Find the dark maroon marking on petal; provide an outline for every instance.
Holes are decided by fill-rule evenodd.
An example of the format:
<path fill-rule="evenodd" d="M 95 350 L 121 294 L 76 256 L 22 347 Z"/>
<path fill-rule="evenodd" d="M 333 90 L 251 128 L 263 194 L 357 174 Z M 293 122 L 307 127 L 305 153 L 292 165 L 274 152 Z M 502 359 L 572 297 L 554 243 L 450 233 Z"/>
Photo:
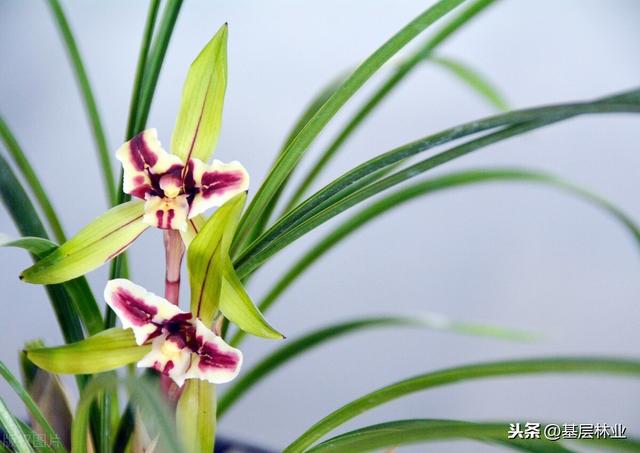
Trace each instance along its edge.
<path fill-rule="evenodd" d="M 171 229 L 172 227 L 172 221 L 175 216 L 175 212 L 174 209 L 169 209 L 167 213 L 167 229 Z"/>
<path fill-rule="evenodd" d="M 138 186 L 143 184 L 144 182 L 145 184 L 145 180 L 144 176 L 140 175 L 136 175 L 133 181 L 134 184 L 138 185 Z"/>
<path fill-rule="evenodd" d="M 195 164 L 193 159 L 189 159 L 185 168 L 184 173 L 182 177 L 183 181 L 183 192 L 186 194 L 193 194 L 197 193 L 198 189 L 196 186 L 196 182 L 194 176 L 194 172 Z"/>
<path fill-rule="evenodd" d="M 164 211 L 162 210 L 157 210 L 156 213 L 157 223 L 157 227 L 160 228 L 164 228 L 163 225 Z"/>
<path fill-rule="evenodd" d="M 243 179 L 243 175 L 240 171 L 232 172 L 220 172 L 214 171 L 212 172 L 206 172 L 202 175 L 201 186 L 201 192 L 204 198 L 207 198 L 215 194 L 221 194 L 228 190 L 238 187 L 241 183 Z"/>
<path fill-rule="evenodd" d="M 155 195 L 155 192 L 149 184 L 143 184 L 145 185 L 138 186 L 129 192 L 129 194 L 136 197 L 144 200 L 147 194 Z"/>
<path fill-rule="evenodd" d="M 146 167 L 152 167 L 157 163 L 158 157 L 148 146 L 144 137 L 144 132 L 137 135 L 131 139 L 129 147 L 131 152 L 131 156 L 134 167 L 139 171 L 141 171 Z"/>
<path fill-rule="evenodd" d="M 175 343 L 179 349 L 183 349 L 186 347 L 195 352 L 197 351 L 200 345 L 197 341 L 196 330 L 192 320 L 193 316 L 191 313 L 181 313 L 174 316 L 163 324 L 162 328 L 167 334 L 167 341 L 171 341 Z"/>
<path fill-rule="evenodd" d="M 174 364 L 172 360 L 169 360 L 165 365 L 164 369 L 162 371 L 163 374 L 168 375 L 169 375 L 169 372 L 174 368 Z"/>
<path fill-rule="evenodd" d="M 239 357 L 237 353 L 233 351 L 226 352 L 222 352 L 218 346 L 211 342 L 204 342 L 198 352 L 200 359 L 198 366 L 201 370 L 205 371 L 210 368 L 231 370 L 231 371 L 236 369 L 239 361 Z"/>
<path fill-rule="evenodd" d="M 122 311 L 127 320 L 136 326 L 142 326 L 150 323 L 152 319 L 158 312 L 157 308 L 144 302 L 144 300 L 134 296 L 131 292 L 123 288 L 117 288 L 112 295 L 112 303 L 114 307 Z"/>

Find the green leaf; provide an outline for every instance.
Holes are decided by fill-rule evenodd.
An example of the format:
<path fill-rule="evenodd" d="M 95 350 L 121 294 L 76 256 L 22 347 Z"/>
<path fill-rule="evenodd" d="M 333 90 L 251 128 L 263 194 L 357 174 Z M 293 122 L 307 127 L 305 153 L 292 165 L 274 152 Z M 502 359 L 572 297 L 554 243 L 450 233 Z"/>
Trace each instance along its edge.
<path fill-rule="evenodd" d="M 138 59 L 138 68 L 143 71 L 141 84 L 136 98 L 130 101 L 140 105 L 136 107 L 130 106 L 130 112 L 135 111 L 135 120 L 127 126 L 127 140 L 143 130 L 146 125 L 159 76 L 174 27 L 182 5 L 183 0 L 168 0 L 164 8 L 161 20 L 157 32 L 153 38 L 153 44 L 150 49 L 147 49 L 156 18 L 148 16 L 142 47 L 143 51 L 148 51 L 148 55 L 143 63 L 140 55 Z M 121 171 L 119 178 L 117 205 L 129 200 L 130 196 L 121 190 L 123 181 L 123 172 Z"/>
<path fill-rule="evenodd" d="M 484 442 L 497 443 L 503 446 L 523 451 L 540 452 L 560 452 L 567 453 L 572 451 L 561 445 L 545 439 L 506 439 L 509 423 L 466 422 L 447 420 L 415 419 L 413 420 L 399 420 L 365 427 L 335 437 L 307 450 L 308 453 L 348 452 L 353 453 L 369 451 L 427 442 L 468 439 Z"/>
<path fill-rule="evenodd" d="M 78 277 L 62 284 L 62 286 L 72 300 L 75 311 L 79 314 L 86 329 L 89 334 L 95 334 L 103 330 L 103 322 L 100 310 L 88 283 L 84 277 Z M 39 259 L 41 259 L 50 254 L 58 248 L 56 244 L 46 239 L 34 237 L 25 237 L 13 240 L 6 235 L 0 234 L 0 247 L 16 247 L 23 248 Z"/>
<path fill-rule="evenodd" d="M 176 414 L 176 423 L 178 432 L 181 437 L 183 445 L 187 452 L 213 452 L 216 428 L 216 392 L 215 385 L 205 381 L 190 378 L 186 383 L 177 405 Z"/>
<path fill-rule="evenodd" d="M 314 115 L 286 149 L 272 168 L 247 209 L 239 227 L 236 240 L 241 244 L 245 240 L 253 226 L 258 220 L 288 176 L 300 160 L 304 153 L 330 120 L 382 65 L 414 38 L 430 25 L 461 4 L 464 0 L 440 0 L 405 26 L 367 58 L 344 82 Z"/>
<path fill-rule="evenodd" d="M 284 210 L 284 214 L 294 208 L 327 165 L 335 156 L 355 130 L 359 127 L 376 107 L 382 103 L 393 91 L 419 64 L 427 59 L 435 49 L 463 26 L 492 4 L 496 0 L 477 0 L 470 3 L 450 20 L 406 59 L 402 60 L 396 68 L 353 115 L 331 143 L 321 154 L 295 189 Z"/>
<path fill-rule="evenodd" d="M 63 244 L 52 253 L 23 272 L 20 278 L 27 282 L 43 284 L 59 283 L 66 281 L 84 274 L 95 269 L 123 251 L 143 232 L 150 226 L 142 222 L 144 203 L 137 200 L 114 207 L 90 223 L 71 239 Z"/>
<path fill-rule="evenodd" d="M 8 408 L 2 398 L 0 398 L 0 426 L 9 440 L 10 440 L 14 448 L 17 453 L 29 453 L 34 452 L 28 440 L 16 420 L 11 414 Z"/>
<path fill-rule="evenodd" d="M 549 358 L 501 361 L 476 364 L 450 368 L 413 377 L 390 385 L 374 391 L 343 406 L 322 419 L 299 437 L 285 449 L 285 453 L 303 452 L 315 442 L 342 424 L 365 412 L 392 400 L 420 391 L 450 384 L 491 377 L 560 373 L 590 374 L 601 373 L 640 377 L 640 361 L 623 359 L 590 357 L 582 358 L 560 357 L 558 358 Z"/>
<path fill-rule="evenodd" d="M 187 251 L 187 263 L 191 292 L 191 300 L 190 311 L 202 320 L 205 325 L 210 325 L 219 307 L 219 303 L 223 277 L 222 270 L 223 257 L 228 253 L 228 244 L 230 239 L 223 240 L 226 231 L 234 229 L 236 225 L 246 198 L 246 192 L 235 196 L 220 207 L 208 220 L 192 241 Z"/>
<path fill-rule="evenodd" d="M 32 398 L 29 393 L 9 370 L 4 363 L 0 362 L 0 374 L 19 397 L 25 405 L 30 414 L 42 430 L 46 439 L 50 441 L 53 440 L 58 439 L 58 435 L 54 430 L 40 410 L 38 406 Z M 55 451 L 61 453 L 65 451 L 64 447 L 57 442 L 52 442 L 52 446 Z"/>
<path fill-rule="evenodd" d="M 114 203 L 115 199 L 116 190 L 111 162 L 111 157 L 105 136 L 104 130 L 97 106 L 94 94 L 75 39 L 63 9 L 58 0 L 49 0 L 48 2 L 53 14 L 60 33 L 64 41 L 71 63 L 73 71 L 79 86 L 88 116 L 97 149 L 103 181 L 105 188 L 107 199 L 110 205 Z M 73 124 L 69 124 L 69 131 L 73 129 Z"/>
<path fill-rule="evenodd" d="M 172 153 L 176 154 L 185 162 L 193 157 L 205 162 L 209 160 L 214 150 L 220 132 L 227 79 L 227 43 L 228 27 L 226 22 L 204 48 L 191 65 L 184 85 L 180 109 L 172 136 L 171 147 Z"/>
<path fill-rule="evenodd" d="M 49 237 L 40 219 L 24 189 L 4 158 L 0 155 L 0 197 L 4 205 L 11 216 L 19 232 L 24 236 L 35 236 L 43 238 Z M 73 310 L 73 305 L 70 297 L 66 290 L 60 286 L 55 285 L 45 287 L 59 324 L 66 342 L 78 341 L 84 337 L 81 324 L 77 314 Z"/>
<path fill-rule="evenodd" d="M 451 173 L 416 183 L 398 190 L 380 199 L 363 209 L 341 224 L 312 247 L 283 274 L 272 287 L 259 305 L 261 311 L 266 312 L 285 290 L 306 270 L 321 257 L 353 232 L 392 209 L 396 208 L 415 198 L 443 190 L 461 187 L 472 184 L 496 182 L 520 182 L 546 185 L 563 190 L 593 205 L 602 209 L 624 225 L 634 237 L 640 243 L 640 229 L 627 214 L 606 200 L 578 186 L 572 184 L 550 174 L 522 169 L 478 169 Z"/>
<path fill-rule="evenodd" d="M 622 94 L 608 97 L 595 101 L 529 109 L 499 115 L 457 126 L 410 143 L 373 158 L 353 169 L 326 186 L 282 218 L 241 253 L 234 263 L 240 278 L 244 278 L 276 252 L 317 226 L 350 207 L 388 188 L 431 169 L 499 141 L 557 122 L 582 114 L 640 111 L 640 90 L 633 90 Z M 499 130 L 437 154 L 381 180 L 370 183 L 370 176 L 431 148 L 472 134 L 504 126 Z"/>
<path fill-rule="evenodd" d="M 344 73 L 333 79 L 317 93 L 302 113 L 292 128 L 277 156 L 276 161 L 313 116 L 335 92 L 341 85 L 349 74 Z M 258 235 L 262 233 L 267 225 L 287 182 L 291 175 L 290 174 L 280 188 L 278 192 L 273 198 L 266 209 L 261 214 L 259 220 L 251 229 L 246 242 L 250 244 Z M 237 249 L 238 243 L 231 250 L 233 254 Z"/>
<path fill-rule="evenodd" d="M 42 186 L 39 179 L 29 161 L 3 118 L 0 115 L 0 135 L 15 164 L 20 170 L 24 178 L 32 192 L 46 219 L 53 234 L 57 241 L 64 242 L 66 238 L 62 227 L 55 210 L 45 190 Z"/>
<path fill-rule="evenodd" d="M 452 321 L 440 315 L 428 313 L 419 313 L 412 316 L 381 316 L 361 318 L 331 325 L 310 332 L 298 338 L 290 340 L 284 345 L 260 361 L 248 371 L 243 372 L 241 376 L 235 380 L 221 398 L 218 407 L 218 417 L 220 417 L 243 395 L 266 376 L 306 351 L 347 334 L 356 333 L 363 330 L 382 327 L 420 327 L 452 332 L 512 340 L 528 340 L 535 338 L 530 334 L 508 329 Z M 238 346 L 241 336 L 237 335 L 229 342 L 234 346 Z"/>
<path fill-rule="evenodd" d="M 499 110 L 504 111 L 509 110 L 508 104 L 498 89 L 494 86 L 483 76 L 469 66 L 460 61 L 448 57 L 438 56 L 433 56 L 428 60 L 448 70 L 489 102 L 494 107 Z"/>
<path fill-rule="evenodd" d="M 151 345 L 137 346 L 132 329 L 111 328 L 81 341 L 63 346 L 31 349 L 26 351 L 28 359 L 44 370 L 59 374 L 89 374 L 107 371 L 138 361 L 150 351 Z"/>
<path fill-rule="evenodd" d="M 168 453 L 179 453 L 183 451 L 175 433 L 175 425 L 172 420 L 168 407 L 162 399 L 157 385 L 146 378 L 132 378 L 121 381 L 117 380 L 115 375 L 96 376 L 83 391 L 77 406 L 72 429 L 72 452 L 77 453 L 87 453 L 87 438 L 89 423 L 89 416 L 95 399 L 105 392 L 114 392 L 119 381 L 123 382 L 129 391 L 132 399 L 140 409 L 145 418 L 155 422 L 155 430 L 160 439 L 158 444 L 162 445 L 162 450 Z"/>
<path fill-rule="evenodd" d="M 253 303 L 236 273 L 228 256 L 223 259 L 223 271 L 222 294 L 219 307 L 224 316 L 234 323 L 243 331 L 259 337 L 270 339 L 282 339 L 285 337 L 270 325 L 265 319 L 260 311 Z"/>

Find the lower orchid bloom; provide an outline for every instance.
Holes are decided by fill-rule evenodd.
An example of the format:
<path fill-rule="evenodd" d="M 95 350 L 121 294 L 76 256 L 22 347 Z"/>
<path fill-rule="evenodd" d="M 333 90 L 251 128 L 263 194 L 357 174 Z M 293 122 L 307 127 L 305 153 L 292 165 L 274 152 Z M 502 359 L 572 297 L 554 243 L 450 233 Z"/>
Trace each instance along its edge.
<path fill-rule="evenodd" d="M 104 294 L 106 302 L 114 311 L 122 322 L 123 328 L 132 328 L 137 345 L 143 345 L 151 340 L 151 351 L 138 362 L 138 367 L 151 367 L 168 376 L 181 388 L 186 379 L 200 379 L 216 384 L 226 383 L 235 378 L 239 372 L 243 358 L 241 351 L 230 346 L 190 312 L 185 312 L 165 299 L 154 294 L 126 279 L 114 279 L 107 283 Z"/>

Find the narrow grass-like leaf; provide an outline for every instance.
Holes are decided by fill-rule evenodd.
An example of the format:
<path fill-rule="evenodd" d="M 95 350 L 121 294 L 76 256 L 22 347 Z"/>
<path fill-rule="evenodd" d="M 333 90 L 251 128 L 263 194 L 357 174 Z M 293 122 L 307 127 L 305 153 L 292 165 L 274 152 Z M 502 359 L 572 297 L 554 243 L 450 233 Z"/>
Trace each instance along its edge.
<path fill-rule="evenodd" d="M 0 374 L 19 397 L 22 401 L 33 418 L 42 429 L 47 440 L 50 441 L 58 438 L 58 436 L 38 407 L 37 405 L 28 392 L 20 383 L 4 364 L 5 363 L 0 362 Z M 60 444 L 53 441 L 52 446 L 54 451 L 61 453 L 65 451 L 64 447 Z"/>
<path fill-rule="evenodd" d="M 281 219 L 242 252 L 234 263 L 240 277 L 244 278 L 269 257 L 299 237 L 332 217 L 374 194 L 435 167 L 497 142 L 574 116 L 591 113 L 640 112 L 640 90 L 633 90 L 625 93 L 604 98 L 594 102 L 567 104 L 516 111 L 464 124 L 421 139 L 387 152 L 360 165 L 323 188 Z M 368 178 L 373 174 L 436 146 L 476 133 L 500 127 L 510 125 L 499 130 L 442 152 L 383 179 L 370 184 Z M 362 184 L 366 179 L 367 185 Z"/>
<path fill-rule="evenodd" d="M 177 18 L 183 1 L 181 0 L 168 0 L 164 8 L 161 20 L 147 59 L 140 90 L 139 97 L 137 101 L 139 105 L 137 111 L 131 135 L 132 136 L 140 132 L 145 128 L 160 72 Z M 130 196 L 119 189 L 117 203 L 119 204 L 129 200 Z M 122 171 L 119 178 L 118 188 L 122 188 L 123 176 Z"/>
<path fill-rule="evenodd" d="M 215 148 L 220 131 L 227 78 L 227 45 L 228 27 L 225 23 L 204 48 L 191 65 L 183 89 L 180 109 L 172 135 L 171 150 L 186 163 L 192 156 L 204 162 L 209 160 Z"/>
<path fill-rule="evenodd" d="M 137 124 L 138 111 L 141 95 L 142 86 L 154 29 L 160 4 L 160 0 L 151 0 L 145 24 L 141 46 L 139 53 L 130 103 L 125 137 L 125 141 L 129 140 L 141 130 L 136 130 Z M 124 278 L 128 278 L 128 268 L 127 253 L 123 252 L 114 258 L 111 264 L 109 275 L 109 279 Z M 116 315 L 109 306 L 105 306 L 105 328 L 110 328 L 114 326 L 116 321 Z M 126 201 L 126 195 L 122 190 L 122 186 L 123 174 L 121 173 L 118 180 L 118 184 L 114 198 L 117 204 Z"/>
<path fill-rule="evenodd" d="M 56 240 L 63 243 L 66 239 L 64 231 L 54 208 L 46 192 L 42 186 L 39 179 L 29 161 L 3 118 L 0 115 L 0 135 L 15 164 L 19 169 L 33 194 L 48 223 L 48 225 Z"/>
<path fill-rule="evenodd" d="M 11 216 L 19 232 L 24 236 L 35 236 L 43 238 L 48 237 L 45 229 L 27 194 L 4 158 L 0 154 L 0 198 Z M 50 285 L 45 288 L 51 302 L 59 325 L 66 342 L 80 341 L 84 336 L 78 315 L 73 310 L 73 305 L 67 291 L 59 285 Z"/>
<path fill-rule="evenodd" d="M 546 374 L 607 374 L 640 377 L 640 361 L 627 359 L 588 357 L 582 358 L 560 357 L 558 358 L 548 358 L 502 361 L 476 364 L 450 368 L 421 375 L 398 382 L 374 391 L 343 406 L 321 420 L 304 433 L 285 449 L 285 453 L 303 452 L 322 437 L 344 423 L 365 412 L 392 400 L 426 389 L 457 383 L 492 377 Z"/>
<path fill-rule="evenodd" d="M 305 451 L 309 453 L 349 452 L 355 453 L 394 448 L 401 446 L 434 441 L 461 440 L 475 440 L 483 442 L 497 443 L 505 447 L 516 449 L 521 451 L 559 453 L 571 453 L 572 451 L 561 445 L 545 439 L 514 439 L 506 440 L 506 434 L 510 423 L 490 422 L 468 422 L 448 420 L 415 419 L 411 420 L 399 420 L 365 427 L 335 437 Z"/>
<path fill-rule="evenodd" d="M 51 9 L 57 25 L 65 44 L 71 63 L 76 78 L 78 83 L 89 119 L 92 131 L 97 148 L 99 161 L 107 198 L 109 205 L 113 205 L 116 192 L 114 179 L 109 150 L 97 105 L 86 70 L 79 51 L 78 47 L 63 9 L 58 0 L 47 0 Z"/>
<path fill-rule="evenodd" d="M 364 121 L 375 108 L 422 62 L 430 56 L 432 52 L 463 26 L 496 1 L 494 0 L 477 0 L 472 2 L 457 14 L 407 58 L 402 61 L 393 72 L 369 97 L 340 131 L 336 137 L 322 153 L 295 189 L 283 212 L 288 212 L 296 206 L 313 183 L 351 135 Z"/>
<path fill-rule="evenodd" d="M 461 61 L 449 57 L 439 56 L 434 56 L 429 58 L 430 61 L 446 69 L 459 78 L 463 82 L 485 99 L 494 107 L 499 110 L 506 111 L 509 109 L 507 102 L 497 88 L 483 76 L 472 68 Z"/>
<path fill-rule="evenodd" d="M 192 453 L 205 452 L 213 452 L 216 428 L 216 389 L 214 384 L 196 379 L 191 379 L 186 382 L 177 405 L 176 414 L 176 423 L 185 451 Z"/>
<path fill-rule="evenodd" d="M 99 307 L 91 290 L 88 283 L 84 277 L 77 277 L 62 284 L 67 293 L 72 300 L 76 311 L 80 317 L 88 333 L 92 335 L 97 333 L 103 330 L 103 322 Z M 57 245 L 47 239 L 34 237 L 25 237 L 13 240 L 5 235 L 0 234 L 0 247 L 18 247 L 26 250 L 40 260 L 57 249 Z"/>
<path fill-rule="evenodd" d="M 137 199 L 114 207 L 91 222 L 70 239 L 44 258 L 21 273 L 21 279 L 30 283 L 48 284 L 64 282 L 93 270 L 116 256 L 130 246 L 135 239 L 149 227 L 142 219 L 144 211 L 144 203 Z"/>
<path fill-rule="evenodd" d="M 314 115 L 282 154 L 270 171 L 247 209 L 238 229 L 237 238 L 238 243 L 242 244 L 249 234 L 251 228 L 257 222 L 261 214 L 268 206 L 270 202 L 310 145 L 330 120 L 382 65 L 407 44 L 430 25 L 461 4 L 464 0 L 440 0 L 405 26 L 367 58 L 347 79 Z"/>
<path fill-rule="evenodd" d="M 461 187 L 472 184 L 495 182 L 520 182 L 540 184 L 560 189 L 604 210 L 625 226 L 640 244 L 640 229 L 628 215 L 608 201 L 582 188 L 547 173 L 521 169 L 479 169 L 451 173 L 407 186 L 378 200 L 360 211 L 337 227 L 306 252 L 270 289 L 258 307 L 264 314 L 278 298 L 300 275 L 328 251 L 356 230 L 390 210 L 418 197 L 442 190 Z M 242 337 L 242 331 L 235 336 Z"/>
<path fill-rule="evenodd" d="M 310 120 L 313 116 L 335 92 L 341 85 L 349 74 L 345 73 L 340 75 L 332 80 L 317 93 L 299 117 L 289 133 L 276 157 L 276 161 Z M 286 181 L 279 189 L 277 194 L 273 197 L 268 206 L 261 214 L 257 223 L 251 228 L 247 238 L 247 243 L 251 243 L 257 236 L 263 232 L 268 223 L 280 197 L 286 185 Z"/>
<path fill-rule="evenodd" d="M 26 350 L 27 358 L 41 368 L 50 372 L 58 374 L 90 374 L 113 370 L 122 366 L 138 361 L 151 350 L 151 345 L 137 346 L 131 329 L 112 328 L 78 342 L 62 346 L 30 349 Z"/>
<path fill-rule="evenodd" d="M 30 453 L 34 452 L 27 438 L 23 432 L 15 418 L 12 415 L 2 398 L 0 398 L 0 426 L 11 443 L 17 453 Z"/>
<path fill-rule="evenodd" d="M 165 403 L 161 399 L 159 390 L 155 384 L 145 378 L 133 378 L 123 381 L 136 405 L 141 409 L 146 418 L 151 418 L 155 422 L 157 434 L 160 438 L 162 449 L 168 453 L 179 453 L 183 451 L 178 441 L 175 431 L 175 427 Z M 89 416 L 94 400 L 99 397 L 102 393 L 115 391 L 118 381 L 115 375 L 109 375 L 95 377 L 82 393 L 77 407 L 72 429 L 72 452 L 77 453 L 87 453 L 87 436 L 89 424 Z"/>
<path fill-rule="evenodd" d="M 160 0 L 151 0 L 149 6 L 139 53 L 137 63 L 130 103 L 129 112 L 125 136 L 125 142 L 134 137 L 141 130 L 136 130 L 136 123 L 138 115 L 138 110 L 143 82 L 152 39 L 158 12 L 160 4 Z M 119 193 L 122 188 L 118 187 L 116 189 Z"/>
<path fill-rule="evenodd" d="M 266 376 L 306 351 L 347 334 L 359 332 L 367 329 L 385 327 L 419 327 L 503 339 L 520 341 L 533 339 L 534 335 L 509 329 L 452 321 L 440 315 L 428 313 L 420 313 L 412 316 L 379 316 L 362 318 L 335 324 L 312 331 L 298 338 L 291 340 L 269 355 L 264 358 L 248 371 L 244 372 L 228 389 L 221 398 L 218 407 L 219 418 L 243 395 Z M 230 345 L 238 345 L 241 337 L 237 335 L 230 341 Z"/>

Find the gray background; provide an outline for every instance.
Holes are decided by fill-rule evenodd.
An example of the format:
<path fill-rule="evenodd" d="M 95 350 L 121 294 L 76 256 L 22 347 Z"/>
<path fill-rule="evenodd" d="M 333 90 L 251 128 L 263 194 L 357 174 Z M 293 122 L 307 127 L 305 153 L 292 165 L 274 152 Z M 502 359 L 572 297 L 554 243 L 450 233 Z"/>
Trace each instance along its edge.
<path fill-rule="evenodd" d="M 638 250 L 627 231 L 600 211 L 567 195 L 537 186 L 502 184 L 458 190 L 419 199 L 372 223 L 322 259 L 287 292 L 268 318 L 291 338 L 314 327 L 364 314 L 434 311 L 454 319 L 514 327 L 544 334 L 545 341 L 523 344 L 413 329 L 379 330 L 342 339 L 306 355 L 265 380 L 221 422 L 220 432 L 278 448 L 341 404 L 385 384 L 420 372 L 482 360 L 558 354 L 637 355 L 640 288 Z M 149 122 L 168 144 L 187 67 L 202 46 L 224 21 L 229 21 L 229 81 L 222 132 L 216 158 L 242 161 L 251 173 L 255 190 L 293 121 L 314 93 L 333 75 L 359 61 L 424 8 L 426 1 L 324 1 L 282 1 L 186 2 L 170 45 Z M 442 54 L 464 59 L 500 86 L 513 107 L 590 98 L 638 85 L 640 4 L 631 0 L 501 1 L 442 47 Z M 0 1 L 0 107 L 49 191 L 70 234 L 105 210 L 106 206 L 87 121 L 61 42 L 43 1 Z M 631 432 L 640 434 L 640 382 L 616 377 L 545 377 L 485 381 L 433 390 L 390 403 L 347 424 L 346 429 L 398 418 L 514 419 L 593 423 L 625 423 Z M 639 127 L 632 115 L 581 118 L 508 141 L 447 166 L 445 170 L 506 165 L 546 169 L 598 191 L 638 218 Z M 424 64 L 367 120 L 323 177 L 324 182 L 372 156 L 445 127 L 493 113 L 490 107 L 440 68 Z M 93 83 L 111 149 L 116 149 L 122 139 L 146 2 L 66 1 L 67 8 Z M 16 275 L 30 263 L 24 251 L 2 250 L 0 279 L 2 302 L 0 359 L 17 372 L 16 351 L 30 338 L 41 337 L 53 345 L 61 340 L 43 289 L 19 283 Z M 161 234 L 149 231 L 131 250 L 134 281 L 160 293 L 162 289 Z M 266 265 L 252 283 L 250 293 L 258 300 L 278 274 L 328 228 L 322 228 L 291 246 Z M 247 366 L 277 345 L 254 338 L 244 348 Z M 363 97 L 357 97 L 313 146 L 317 152 Z M 106 267 L 89 275 L 98 295 L 106 279 Z M 23 410 L 6 385 L 0 382 L 0 393 L 14 409 Z M 14 235 L 16 229 L 4 211 L 0 218 L 0 231 Z M 473 450 L 476 445 L 459 444 L 450 450 Z"/>

